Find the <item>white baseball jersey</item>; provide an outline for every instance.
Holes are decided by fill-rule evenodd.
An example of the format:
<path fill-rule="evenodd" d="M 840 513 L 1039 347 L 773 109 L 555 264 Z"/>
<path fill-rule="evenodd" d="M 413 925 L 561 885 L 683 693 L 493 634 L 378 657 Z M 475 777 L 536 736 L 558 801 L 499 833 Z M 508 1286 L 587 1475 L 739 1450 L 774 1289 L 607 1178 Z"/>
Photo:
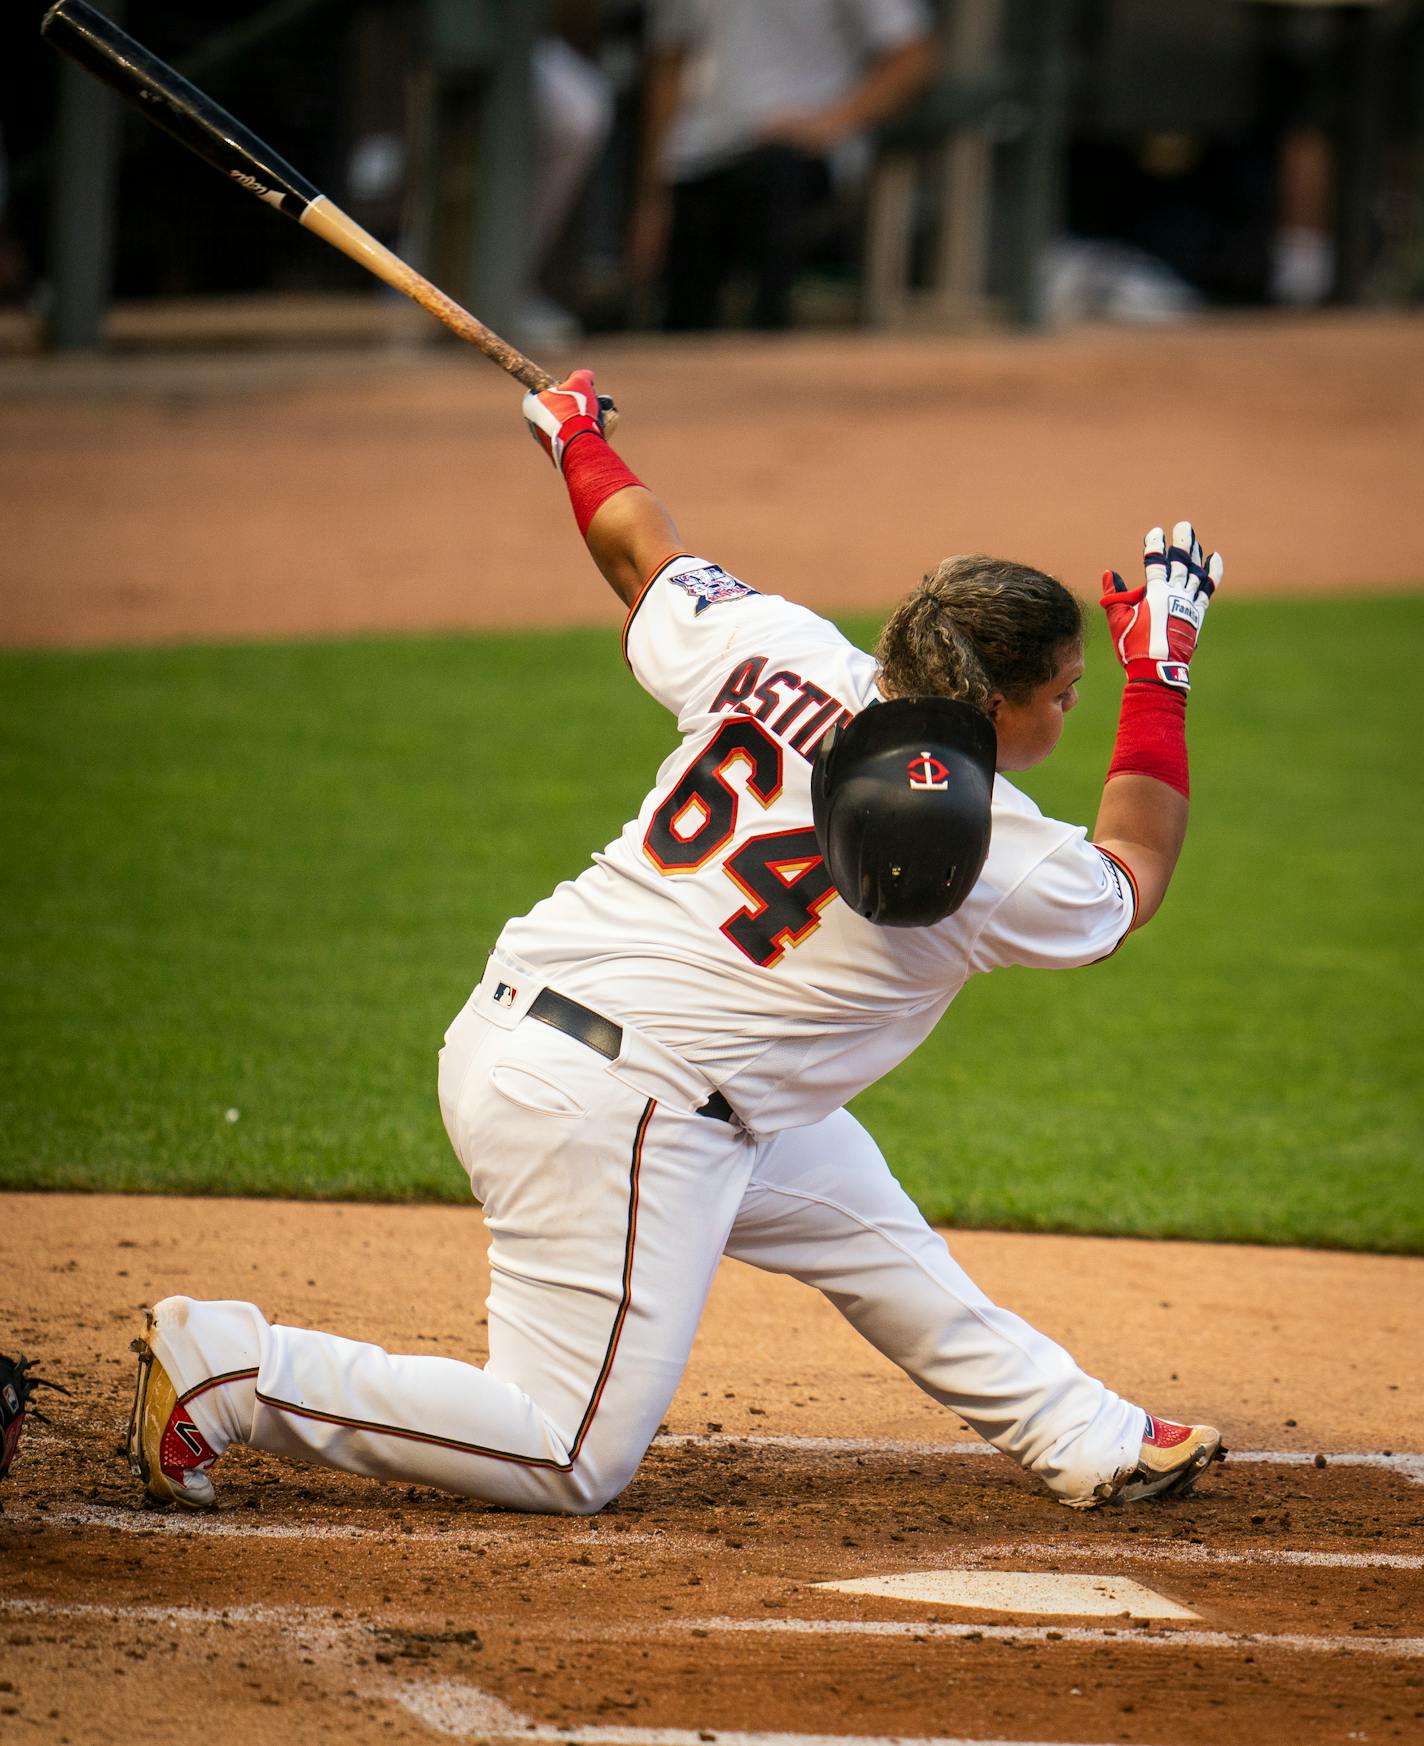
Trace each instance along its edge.
<path fill-rule="evenodd" d="M 628 617 L 624 650 L 644 688 L 676 714 L 683 744 L 664 763 L 638 815 L 585 872 L 506 927 L 498 944 L 560 991 L 657 1039 L 707 1076 L 753 1133 L 767 1134 L 817 1121 L 893 1068 L 923 1040 L 970 975 L 1013 964 L 1052 968 L 1085 965 L 1112 953 L 1134 920 L 1132 886 L 1079 828 L 1050 819 L 1000 775 L 994 780 L 991 848 L 980 880 L 958 912 L 931 928 L 883 928 L 865 921 L 835 894 L 811 824 L 810 773 L 817 748 L 831 726 L 877 700 L 876 663 L 827 621 L 792 602 L 756 591 L 706 559 L 682 555 L 661 567 Z"/>
<path fill-rule="evenodd" d="M 688 57 L 678 104 L 664 147 L 663 173 L 673 182 L 704 176 L 763 142 L 769 124 L 790 114 L 807 114 L 844 98 L 878 59 L 932 33 L 934 19 L 922 0 L 804 0 L 768 6 L 764 0 L 655 0 L 648 13 L 649 41 L 655 52 L 683 51 Z M 859 175 L 869 162 L 865 139 L 857 136 L 837 149 L 838 167 L 850 175 Z"/>

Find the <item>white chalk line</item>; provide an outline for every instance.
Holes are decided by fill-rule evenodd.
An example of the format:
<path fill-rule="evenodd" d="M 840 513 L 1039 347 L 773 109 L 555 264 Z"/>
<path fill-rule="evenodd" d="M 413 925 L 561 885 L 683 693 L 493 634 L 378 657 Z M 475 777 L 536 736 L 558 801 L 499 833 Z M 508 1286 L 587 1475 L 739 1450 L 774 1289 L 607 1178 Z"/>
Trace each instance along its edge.
<path fill-rule="evenodd" d="M 884 1735 L 821 1735 L 698 1729 L 658 1729 L 605 1726 L 539 1726 L 480 1688 L 453 1681 L 436 1681 L 355 1671 L 353 1644 L 373 1627 L 360 1621 L 334 1621 L 323 1611 L 291 1607 L 243 1606 L 215 1609 L 187 1605 L 153 1606 L 13 1599 L 0 1601 L 0 1616 L 101 1620 L 106 1626 L 129 1622 L 178 1630 L 186 1627 L 254 1625 L 279 1628 L 298 1651 L 326 1650 L 339 1655 L 361 1694 L 397 1704 L 432 1729 L 453 1737 L 477 1739 L 492 1746 L 531 1741 L 547 1746 L 706 1746 L 710 1738 L 720 1746 L 1056 1746 L 1060 1743 Z"/>
<path fill-rule="evenodd" d="M 280 1628 L 285 1644 L 302 1652 L 325 1651 L 340 1659 L 361 1695 L 396 1704 L 439 1733 L 501 1746 L 534 1740 L 540 1746 L 706 1746 L 710 1740 L 717 1746 L 1061 1746 L 1061 1742 L 992 1740 L 902 1735 L 834 1735 L 614 1726 L 536 1725 L 480 1688 L 451 1681 L 426 1681 L 416 1677 L 356 1672 L 353 1646 L 380 1628 L 361 1620 L 334 1621 L 327 1611 L 295 1607 L 239 1606 L 217 1609 L 188 1605 L 162 1606 L 10 1599 L 0 1601 L 0 1616 L 95 1619 L 110 1627 L 129 1622 L 170 1628 L 253 1625 Z M 939 1623 L 709 1619 L 661 1626 L 658 1634 L 729 1632 L 879 1635 L 919 1640 L 954 1639 L 1001 1643 L 1138 1644 L 1173 1648 L 1375 1654 L 1415 1660 L 1424 1654 L 1424 1639 L 1240 1634 L 1194 1629 L 1173 1630 L 949 1625 Z M 599 1634 L 627 1636 L 626 1629 Z"/>
<path fill-rule="evenodd" d="M 409 1529 L 394 1522 L 378 1527 L 336 1522 L 301 1523 L 254 1521 L 230 1512 L 202 1512 L 76 1503 L 41 1510 L 11 1506 L 0 1517 L 0 1522 L 97 1528 L 140 1534 L 161 1533 L 247 1539 L 376 1541 L 402 1544 L 499 1545 L 528 1540 L 528 1529 L 522 1525 L 499 1528 L 463 1524 L 445 1529 Z M 566 1543 L 586 1549 L 602 1545 L 615 1550 L 621 1546 L 649 1543 L 673 1548 L 693 1537 L 653 1530 L 614 1530 L 571 1536 Z"/>
<path fill-rule="evenodd" d="M 1001 1452 L 980 1441 L 962 1441 L 946 1444 L 897 1439 L 869 1439 L 768 1434 L 720 1433 L 672 1433 L 659 1436 L 653 1448 L 669 1444 L 714 1447 L 723 1446 L 780 1449 L 809 1453 L 861 1455 L 868 1454 L 906 1455 L 934 1459 L 945 1457 L 996 1458 Z M 1326 1466 L 1379 1468 L 1391 1471 L 1424 1485 L 1424 1453 L 1384 1451 L 1322 1451 Z M 1297 1450 L 1241 1450 L 1229 1445 L 1228 1464 L 1258 1464 L 1313 1467 L 1316 1462 L 1316 1452 Z"/>
<path fill-rule="evenodd" d="M 1233 1632 L 1195 1628 L 1126 1625 L 1122 1628 L 983 1624 L 931 1621 L 827 1619 L 734 1619 L 721 1617 L 658 1622 L 651 1627 L 652 1634 L 862 1635 L 924 1639 L 1098 1643 L 1336 1653 L 1345 1650 L 1415 1659 L 1424 1658 L 1424 1637 Z M 74 1602 L 36 1598 L 0 1599 L 0 1615 L 94 1617 L 113 1623 L 124 1621 L 164 1625 L 176 1630 L 184 1626 L 274 1625 L 303 1635 L 297 1646 L 308 1649 L 317 1638 L 330 1647 L 382 1628 L 368 1618 L 335 1621 L 327 1609 L 243 1605 L 221 1608 L 186 1605 Z M 585 1628 L 580 1634 L 590 1638 L 647 1637 L 647 1627 L 621 1624 L 605 1628 Z"/>
<path fill-rule="evenodd" d="M 1090 1562 L 1133 1561 L 1146 1563 L 1229 1564 L 1248 1566 L 1291 1566 L 1324 1568 L 1417 1570 L 1424 1567 L 1424 1555 L 1385 1553 L 1356 1553 L 1266 1548 L 1252 1548 L 1230 1551 L 1202 1543 L 1152 1540 L 1127 1542 L 1105 1537 L 1089 1541 L 1040 1539 L 991 1543 L 963 1551 L 957 1555 L 965 1564 L 1004 1559 L 1080 1559 Z"/>
<path fill-rule="evenodd" d="M 98 1617 L 108 1621 L 128 1620 L 138 1623 L 165 1624 L 175 1628 L 187 1625 L 269 1624 L 330 1632 L 333 1628 L 329 1610 L 282 1606 L 240 1605 L 218 1608 L 193 1605 L 164 1605 L 68 1601 L 46 1598 L 11 1598 L 0 1600 L 0 1613 L 32 1616 L 48 1614 L 69 1618 Z M 363 1621 L 345 1621 L 345 1629 L 361 1628 Z"/>
<path fill-rule="evenodd" d="M 956 1639 L 1012 1643 L 1029 1642 L 1162 1647 L 1244 1649 L 1271 1652 L 1339 1653 L 1345 1651 L 1395 1656 L 1411 1660 L 1424 1658 L 1424 1637 L 1331 1636 L 1290 1633 L 1241 1633 L 1184 1627 L 1165 1628 L 1127 1624 L 1123 1628 L 1019 1625 L 836 1619 L 711 1619 L 666 1622 L 660 1627 L 663 1634 L 687 1632 L 786 1635 L 865 1635 L 923 1640 Z"/>
<path fill-rule="evenodd" d="M 580 1727 L 536 1725 L 481 1689 L 448 1681 L 400 1688 L 390 1695 L 415 1717 L 441 1733 L 488 1742 L 530 1741 L 568 1746 L 704 1746 L 711 1740 L 718 1746 L 1060 1746 L 1056 1743 L 890 1735 L 812 1734 L 608 1726 Z"/>
<path fill-rule="evenodd" d="M 407 1541 L 424 1544 L 504 1544 L 525 1534 L 521 1526 L 503 1529 L 465 1524 L 447 1529 L 415 1529 L 398 1522 L 376 1527 L 337 1522 L 313 1523 L 256 1522 L 228 1513 L 202 1514 L 76 1503 L 43 1510 L 10 1507 L 0 1521 L 106 1528 L 117 1532 L 194 1534 L 261 1540 Z M 969 1549 L 961 1555 L 965 1562 L 981 1563 L 986 1557 L 1017 1556 L 1332 1568 L 1424 1569 L 1424 1556 L 1378 1552 L 1331 1552 L 1264 1548 L 1230 1551 L 1177 1541 L 1133 1544 L 1106 1538 L 1089 1542 L 1045 1539 Z M 902 1440 L 759 1436 L 669 1434 L 658 1441 L 680 1445 L 748 1445 L 810 1452 L 907 1454 L 928 1458 L 945 1456 L 997 1459 L 1000 1452 L 983 1443 L 927 1444 Z M 1424 1484 L 1424 1454 L 1348 1451 L 1331 1454 L 1326 1461 L 1343 1466 L 1381 1468 Z M 583 1544 L 613 1547 L 652 1543 L 671 1548 L 691 1538 L 673 1531 L 615 1530 L 605 1533 L 589 1532 Z M 1296 1466 L 1313 1465 L 1315 1456 L 1299 1451 L 1231 1451 L 1230 1462 Z"/>
<path fill-rule="evenodd" d="M 406 1530 L 397 1526 L 374 1528 L 352 1524 L 256 1522 L 223 1513 L 207 1514 L 76 1503 L 42 1511 L 11 1507 L 0 1520 L 19 1523 L 93 1528 L 144 1535 L 154 1533 L 276 1541 L 326 1540 L 449 1545 L 505 1545 L 528 1538 L 523 1526 L 500 1529 L 463 1526 L 446 1530 Z M 1131 1561 L 1149 1563 L 1220 1564 L 1358 1569 L 1424 1569 L 1424 1555 L 1377 1552 L 1330 1552 L 1296 1549 L 1250 1548 L 1231 1551 L 1203 1544 L 1152 1540 L 1131 1542 L 1102 1536 L 1089 1541 L 1045 1538 L 999 1542 L 958 1550 L 954 1563 L 970 1566 L 1001 1558 L 1080 1559 L 1092 1562 Z M 655 1545 L 669 1550 L 692 1542 L 694 1537 L 655 1530 L 595 1533 L 566 1542 L 586 1549 L 601 1546 L 610 1550 L 637 1545 Z"/>
<path fill-rule="evenodd" d="M 453 1712 L 459 1719 L 444 1723 L 421 1706 L 398 1695 L 395 1700 L 425 1723 L 441 1732 L 498 1746 L 530 1741 L 560 1746 L 704 1746 L 713 1741 L 719 1746 L 1062 1746 L 1061 1742 L 1015 1742 L 984 1738 L 863 1735 L 826 1735 L 783 1733 L 754 1733 L 732 1730 L 700 1730 L 623 1727 L 553 1727 L 529 1725 L 499 1729 L 483 1723 L 464 1721 L 462 1711 Z"/>

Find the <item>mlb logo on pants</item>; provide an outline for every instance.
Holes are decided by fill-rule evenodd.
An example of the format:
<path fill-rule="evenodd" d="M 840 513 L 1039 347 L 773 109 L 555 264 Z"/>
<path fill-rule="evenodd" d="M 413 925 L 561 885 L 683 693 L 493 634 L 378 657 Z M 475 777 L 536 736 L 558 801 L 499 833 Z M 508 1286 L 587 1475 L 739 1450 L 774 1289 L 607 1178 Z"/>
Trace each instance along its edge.
<path fill-rule="evenodd" d="M 496 1003 L 506 1006 L 512 1007 L 517 997 L 517 988 L 500 980 L 497 984 L 493 997 Z"/>

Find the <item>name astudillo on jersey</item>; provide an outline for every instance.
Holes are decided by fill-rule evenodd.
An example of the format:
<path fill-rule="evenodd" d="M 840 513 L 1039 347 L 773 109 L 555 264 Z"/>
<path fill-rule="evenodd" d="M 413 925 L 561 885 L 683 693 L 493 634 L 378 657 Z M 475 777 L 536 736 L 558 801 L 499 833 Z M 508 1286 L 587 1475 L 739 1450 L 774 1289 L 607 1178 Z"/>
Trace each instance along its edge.
<path fill-rule="evenodd" d="M 817 684 L 791 669 L 781 666 L 768 673 L 770 657 L 753 654 L 734 666 L 710 705 L 710 713 L 734 712 L 752 717 L 810 762 L 814 760 L 821 742 L 833 726 L 851 721 L 854 711 Z M 671 575 L 667 579 L 694 600 L 694 616 L 700 616 L 708 607 L 757 594 L 758 590 L 714 564 Z"/>

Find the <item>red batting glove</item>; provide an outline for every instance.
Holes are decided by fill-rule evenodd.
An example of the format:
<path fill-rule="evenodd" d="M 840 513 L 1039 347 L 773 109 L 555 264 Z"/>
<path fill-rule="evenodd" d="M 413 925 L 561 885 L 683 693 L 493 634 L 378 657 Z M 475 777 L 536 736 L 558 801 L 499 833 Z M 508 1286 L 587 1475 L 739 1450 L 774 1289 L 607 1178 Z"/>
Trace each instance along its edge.
<path fill-rule="evenodd" d="M 1174 525 L 1171 548 L 1166 548 L 1162 528 L 1152 528 L 1144 539 L 1144 584 L 1130 590 L 1117 572 L 1104 573 L 1101 604 L 1106 613 L 1115 652 L 1124 667 L 1128 681 L 1144 681 L 1165 685 L 1183 693 L 1190 690 L 1189 668 L 1204 615 L 1225 568 L 1218 553 L 1205 559 L 1191 523 L 1183 521 Z"/>
<path fill-rule="evenodd" d="M 604 435 L 606 413 L 614 410 L 612 399 L 595 393 L 593 371 L 582 369 L 573 371 L 564 382 L 540 392 L 530 391 L 523 398 L 522 409 L 532 435 L 562 473 L 564 452 L 575 438 L 588 432 Z"/>

